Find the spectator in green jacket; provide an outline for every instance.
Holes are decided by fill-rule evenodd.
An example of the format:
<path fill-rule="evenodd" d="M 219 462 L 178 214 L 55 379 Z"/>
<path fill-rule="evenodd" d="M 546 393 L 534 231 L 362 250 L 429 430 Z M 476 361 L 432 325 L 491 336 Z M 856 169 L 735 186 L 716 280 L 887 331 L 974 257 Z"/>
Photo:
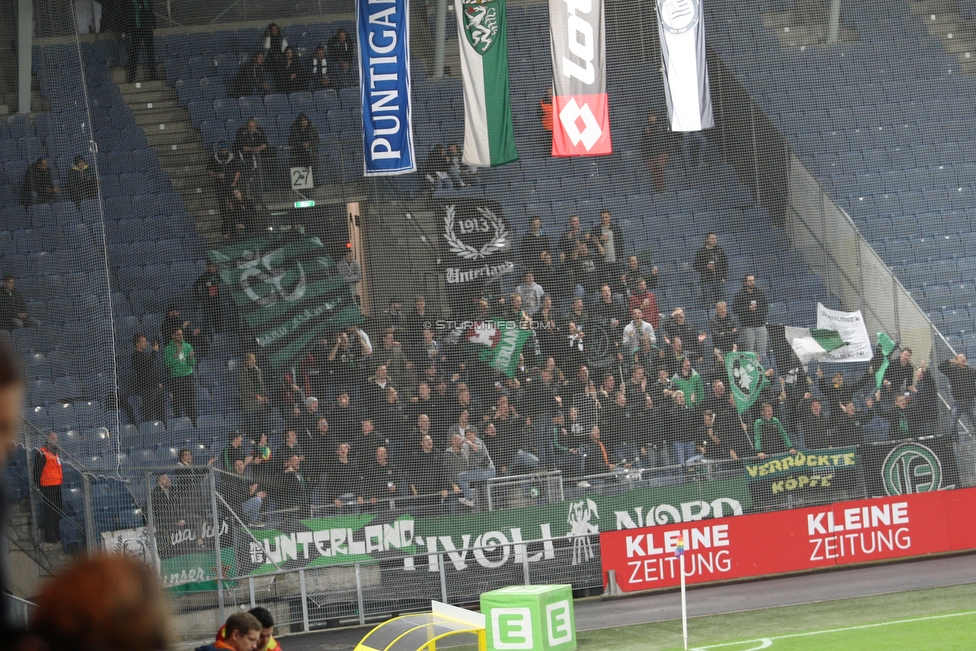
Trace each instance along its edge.
<path fill-rule="evenodd" d="M 703 382 L 700 375 L 692 368 L 691 359 L 687 357 L 683 357 L 680 361 L 679 370 L 675 373 L 671 379 L 672 384 L 676 390 L 683 391 L 690 406 L 695 407 L 704 402 L 706 396 Z"/>
<path fill-rule="evenodd" d="M 773 415 L 773 406 L 769 403 L 762 403 L 762 416 L 754 422 L 754 445 L 757 455 L 761 459 L 765 459 L 767 455 L 780 454 L 788 451 L 791 454 L 796 454 L 796 450 L 790 438 L 780 420 Z"/>
<path fill-rule="evenodd" d="M 191 345 L 184 341 L 182 329 L 178 329 L 173 332 L 172 337 L 164 351 L 164 361 L 169 374 L 169 383 L 173 398 L 173 411 L 175 417 L 186 416 L 196 425 L 197 412 L 196 407 L 195 384 L 193 375 L 196 363 L 195 353 Z"/>

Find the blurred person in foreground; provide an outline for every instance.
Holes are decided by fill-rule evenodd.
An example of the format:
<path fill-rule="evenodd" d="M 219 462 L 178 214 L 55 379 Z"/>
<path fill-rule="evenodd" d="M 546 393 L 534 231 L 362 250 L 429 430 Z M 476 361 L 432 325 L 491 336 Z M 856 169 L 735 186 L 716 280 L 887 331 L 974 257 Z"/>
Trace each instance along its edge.
<path fill-rule="evenodd" d="M 262 625 L 258 618 L 249 612 L 238 612 L 230 616 L 218 633 L 216 640 L 212 644 L 197 647 L 196 651 L 264 651 L 264 647 L 259 647 L 259 643 L 262 637 Z"/>
<path fill-rule="evenodd" d="M 31 617 L 29 632 L 13 649 L 42 651 L 157 651 L 168 648 L 171 626 L 169 610 L 153 570 L 143 562 L 128 556 L 97 555 L 79 559 L 47 584 L 37 600 L 37 606 Z"/>
<path fill-rule="evenodd" d="M 20 427 L 24 390 L 23 377 L 14 352 L 9 345 L 0 340 L 0 529 L 6 525 L 7 509 L 9 503 L 6 494 L 5 465 Z M 12 626 L 9 620 L 9 611 L 5 577 L 7 555 L 0 555 L 0 639 L 8 640 L 12 639 Z"/>
<path fill-rule="evenodd" d="M 256 607 L 249 610 L 248 613 L 256 618 L 261 625 L 261 629 L 256 648 L 257 651 L 281 651 L 281 646 L 273 637 L 275 624 L 272 614 L 268 609 L 261 607 Z M 218 631 L 216 641 L 226 640 L 226 635 L 227 627 L 226 624 Z"/>

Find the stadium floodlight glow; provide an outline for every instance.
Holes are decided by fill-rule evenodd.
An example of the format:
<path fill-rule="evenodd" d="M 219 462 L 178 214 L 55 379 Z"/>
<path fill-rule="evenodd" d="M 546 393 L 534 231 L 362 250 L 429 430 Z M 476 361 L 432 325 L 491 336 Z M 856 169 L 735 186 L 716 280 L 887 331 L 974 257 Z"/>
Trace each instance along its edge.
<path fill-rule="evenodd" d="M 315 200 L 304 200 L 302 201 L 296 201 L 294 204 L 294 208 L 298 209 L 299 208 L 309 208 L 315 206 Z"/>

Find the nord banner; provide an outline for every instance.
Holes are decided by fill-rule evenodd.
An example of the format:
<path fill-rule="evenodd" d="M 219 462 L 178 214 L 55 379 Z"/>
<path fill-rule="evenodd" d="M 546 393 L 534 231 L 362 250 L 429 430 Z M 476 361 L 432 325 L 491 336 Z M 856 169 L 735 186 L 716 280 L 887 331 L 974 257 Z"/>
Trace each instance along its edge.
<path fill-rule="evenodd" d="M 606 85 L 605 50 L 605 29 L 603 0 L 549 0 L 553 72 L 553 124 L 552 155 L 558 157 L 608 155 L 612 153 Z"/>
<path fill-rule="evenodd" d="M 357 25 L 364 148 L 365 176 L 394 175 L 416 171 L 412 131 L 409 38 L 409 0 L 357 0 Z"/>
<path fill-rule="evenodd" d="M 976 525 L 968 515 L 976 506 L 976 489 L 962 489 L 840 503 L 818 507 L 601 533 L 601 555 L 605 582 L 608 570 L 614 570 L 619 588 L 625 592 L 662 588 L 679 585 L 679 561 L 674 555 L 678 540 L 683 537 L 685 546 L 685 575 L 687 583 L 703 583 L 800 571 L 976 548 Z"/>

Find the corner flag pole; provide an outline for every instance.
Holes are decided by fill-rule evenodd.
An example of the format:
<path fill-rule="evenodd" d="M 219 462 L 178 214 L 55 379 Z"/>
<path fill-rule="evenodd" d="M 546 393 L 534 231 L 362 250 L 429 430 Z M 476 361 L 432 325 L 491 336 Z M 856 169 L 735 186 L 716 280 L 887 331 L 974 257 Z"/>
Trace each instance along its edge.
<path fill-rule="evenodd" d="M 680 568 L 681 611 L 682 613 L 682 630 L 684 650 L 687 651 L 688 647 L 687 607 L 686 596 L 686 587 L 684 551 L 684 540 L 682 535 L 678 540 L 675 550 L 675 555 L 679 558 Z"/>

